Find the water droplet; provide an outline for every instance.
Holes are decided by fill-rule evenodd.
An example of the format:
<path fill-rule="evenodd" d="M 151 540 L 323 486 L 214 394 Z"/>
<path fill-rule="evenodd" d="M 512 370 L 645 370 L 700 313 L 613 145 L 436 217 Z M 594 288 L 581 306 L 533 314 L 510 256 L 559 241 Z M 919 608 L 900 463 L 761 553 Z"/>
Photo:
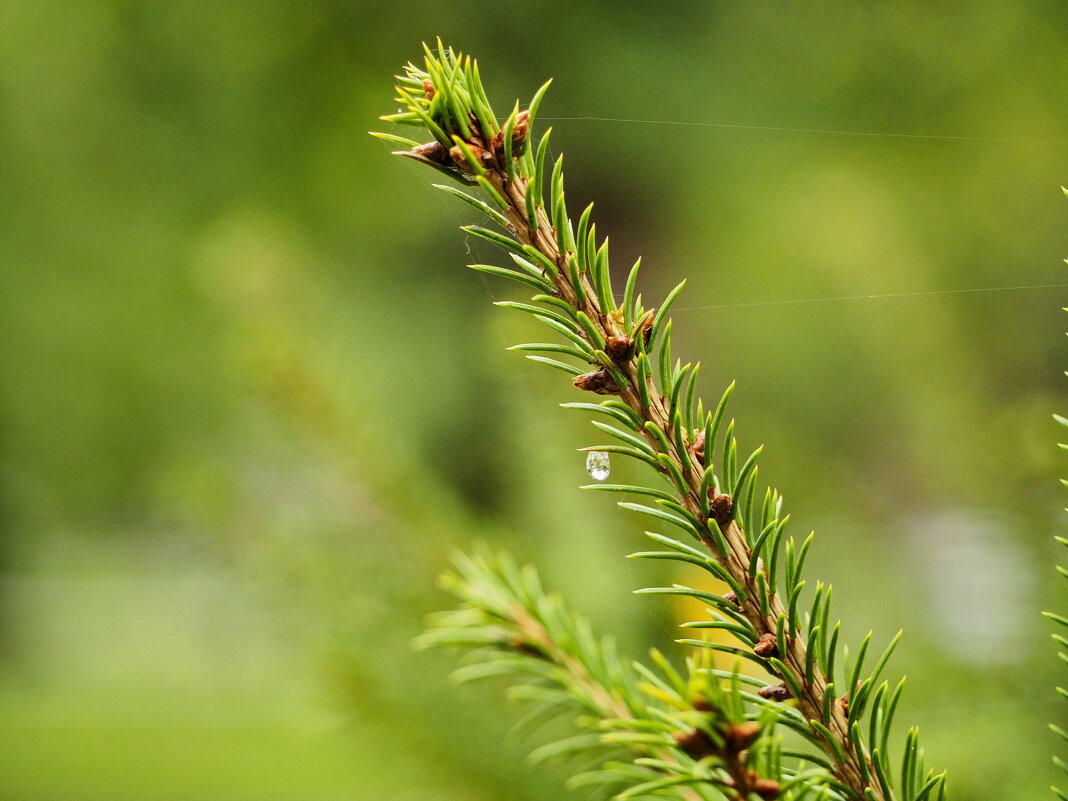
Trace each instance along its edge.
<path fill-rule="evenodd" d="M 586 469 L 589 475 L 596 481 L 603 481 L 609 477 L 611 465 L 610 467 L 609 453 L 604 452 L 592 451 L 588 453 L 586 461 Z"/>

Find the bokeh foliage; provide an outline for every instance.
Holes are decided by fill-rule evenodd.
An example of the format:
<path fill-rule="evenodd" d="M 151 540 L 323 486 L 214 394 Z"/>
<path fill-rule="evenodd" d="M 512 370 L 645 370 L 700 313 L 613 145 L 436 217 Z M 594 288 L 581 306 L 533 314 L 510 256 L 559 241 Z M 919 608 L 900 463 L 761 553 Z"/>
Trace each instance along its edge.
<path fill-rule="evenodd" d="M 436 34 L 481 58 L 498 107 L 557 76 L 540 117 L 586 116 L 757 126 L 749 128 L 554 120 L 554 146 L 567 153 L 571 206 L 595 200 L 618 264 L 643 256 L 643 277 L 660 296 L 685 276 L 673 340 L 715 388 L 737 377 L 736 410 L 746 441 L 765 441 L 764 477 L 784 490 L 797 526 L 820 532 L 813 570 L 832 580 L 849 621 L 886 637 L 906 626 L 896 662 L 910 677 L 906 717 L 921 724 L 929 755 L 950 769 L 954 799 L 1045 797 L 1056 663 L 1038 609 L 1060 609 L 1050 534 L 1063 530 L 1053 412 L 1064 411 L 1061 288 L 751 306 L 769 301 L 1063 283 L 1067 20 L 1057 1 L 844 7 L 839 4 L 455 3 L 429 8 L 338 2 L 8 2 L 0 4 L 0 338 L 0 621 L 0 791 L 23 798 L 560 798 L 558 775 L 524 767 L 492 693 L 446 687 L 447 661 L 408 652 L 423 613 L 443 604 L 432 583 L 451 546 L 480 536 L 514 550 L 634 653 L 670 638 L 687 612 L 628 595 L 653 577 L 620 558 L 636 546 L 607 499 L 581 497 L 583 425 L 552 406 L 576 398 L 501 346 L 526 339 L 525 323 L 489 305 L 510 290 L 461 267 L 493 252 L 454 233 L 469 217 L 367 136 L 399 66 Z M 789 132 L 769 128 L 946 135 L 941 139 Z"/>

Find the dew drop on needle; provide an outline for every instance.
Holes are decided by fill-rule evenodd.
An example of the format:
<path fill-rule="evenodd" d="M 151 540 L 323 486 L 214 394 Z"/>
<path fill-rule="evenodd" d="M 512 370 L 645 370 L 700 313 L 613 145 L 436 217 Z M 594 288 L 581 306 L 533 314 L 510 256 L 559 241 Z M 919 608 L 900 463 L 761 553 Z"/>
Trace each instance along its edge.
<path fill-rule="evenodd" d="M 588 453 L 586 461 L 586 469 L 589 475 L 596 481 L 603 481 L 609 477 L 610 471 L 610 465 L 609 454 L 605 452 L 592 451 Z"/>

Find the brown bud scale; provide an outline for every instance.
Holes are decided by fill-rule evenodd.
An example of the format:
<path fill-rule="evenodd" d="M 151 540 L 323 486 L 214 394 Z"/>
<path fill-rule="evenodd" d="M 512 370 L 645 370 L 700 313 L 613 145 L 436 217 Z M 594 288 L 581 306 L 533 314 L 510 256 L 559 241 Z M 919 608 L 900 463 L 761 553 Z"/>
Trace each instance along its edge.
<path fill-rule="evenodd" d="M 508 644 L 511 649 L 517 652 L 529 655 L 543 658 L 545 655 L 544 651 L 538 646 L 518 636 L 511 638 Z"/>
<path fill-rule="evenodd" d="M 750 721 L 730 726 L 724 732 L 726 748 L 730 751 L 737 752 L 745 750 L 759 737 L 761 729 L 758 723 Z"/>
<path fill-rule="evenodd" d="M 518 113 L 516 117 L 516 121 L 513 127 L 512 142 L 513 140 L 513 153 L 517 153 L 518 150 L 522 148 L 527 138 L 529 130 L 529 110 L 523 110 Z"/>
<path fill-rule="evenodd" d="M 752 792 L 765 801 L 774 801 L 779 798 L 782 789 L 779 783 L 771 779 L 762 778 L 758 778 L 753 781 L 751 788 Z"/>
<path fill-rule="evenodd" d="M 646 345 L 648 345 L 651 339 L 651 331 L 653 323 L 653 317 L 650 315 L 642 325 L 642 335 Z"/>
<path fill-rule="evenodd" d="M 449 154 L 441 143 L 437 141 L 433 141 L 428 143 L 416 146 L 410 152 L 415 156 L 445 166 L 451 166 Z"/>
<path fill-rule="evenodd" d="M 703 464 L 705 457 L 705 441 L 706 437 L 704 429 L 697 432 L 693 439 L 693 443 L 691 447 L 692 452 L 697 461 Z"/>
<path fill-rule="evenodd" d="M 791 693 L 785 684 L 774 685 L 762 687 L 757 690 L 757 694 L 763 698 L 780 702 L 786 701 L 792 697 Z"/>
<path fill-rule="evenodd" d="M 514 161 L 520 155 L 527 138 L 529 127 L 529 112 L 525 110 L 517 114 L 512 130 L 512 157 Z M 490 142 L 490 149 L 499 164 L 504 165 L 505 159 L 504 139 L 505 131 L 502 127 Z"/>
<path fill-rule="evenodd" d="M 604 367 L 575 377 L 572 383 L 576 388 L 602 395 L 619 394 L 620 389 Z"/>
<path fill-rule="evenodd" d="M 691 699 L 691 705 L 694 710 L 709 713 L 716 713 L 720 711 L 718 706 L 714 704 L 702 695 Z"/>
<path fill-rule="evenodd" d="M 706 731 L 699 729 L 674 734 L 674 739 L 679 748 L 693 759 L 698 760 L 716 753 L 715 743 Z"/>
<path fill-rule="evenodd" d="M 778 652 L 775 636 L 770 633 L 765 633 L 754 646 L 753 650 L 756 655 L 765 658 L 777 656 Z"/>
<path fill-rule="evenodd" d="M 709 517 L 722 527 L 729 523 L 733 509 L 733 502 L 730 496 L 726 494 L 715 494 L 715 489 L 709 491 L 710 496 Z"/>
<path fill-rule="evenodd" d="M 459 145 L 455 145 L 450 149 L 449 154 L 457 169 L 463 172 L 470 173 L 475 172 L 465 155 L 463 150 Z M 493 155 L 476 142 L 468 142 L 467 147 L 476 161 L 482 165 L 487 166 L 491 164 L 493 160 Z"/>
<path fill-rule="evenodd" d="M 629 359 L 633 352 L 633 343 L 630 337 L 626 336 L 611 336 L 606 339 L 605 351 L 612 360 L 617 363 L 623 362 Z"/>

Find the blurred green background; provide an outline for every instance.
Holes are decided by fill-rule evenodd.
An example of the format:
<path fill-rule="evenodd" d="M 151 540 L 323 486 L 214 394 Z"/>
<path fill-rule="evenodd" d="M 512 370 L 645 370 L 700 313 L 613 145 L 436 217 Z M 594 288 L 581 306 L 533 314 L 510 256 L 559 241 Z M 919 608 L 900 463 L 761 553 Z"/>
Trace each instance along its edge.
<path fill-rule="evenodd" d="M 499 111 L 555 75 L 541 118 L 595 116 L 671 123 L 555 120 L 554 150 L 566 152 L 571 209 L 596 199 L 598 228 L 611 236 L 617 274 L 642 253 L 644 297 L 657 299 L 685 276 L 673 341 L 684 358 L 702 361 L 702 394 L 713 400 L 733 378 L 742 448 L 768 443 L 761 478 L 784 490 L 796 535 L 818 530 L 810 573 L 831 581 L 849 642 L 874 627 L 878 644 L 907 629 L 889 675 L 910 675 L 898 722 L 920 724 L 932 765 L 949 767 L 954 799 L 1043 798 L 1050 782 L 1058 664 L 1040 608 L 1066 608 L 1051 535 L 1066 533 L 1054 412 L 1068 412 L 1064 383 L 1065 288 L 943 293 L 948 290 L 1064 284 L 1068 170 L 1068 16 L 1061 1 L 920 3 L 556 2 L 404 4 L 282 1 L 6 0 L 0 3 L 0 791 L 2 799 L 453 799 L 562 799 L 565 770 L 528 767 L 497 687 L 450 687 L 450 657 L 409 651 L 425 613 L 449 603 L 433 586 L 452 548 L 480 538 L 513 550 L 635 655 L 671 640 L 679 610 L 630 595 L 630 589 L 679 577 L 621 559 L 641 546 L 641 523 L 575 488 L 586 480 L 578 447 L 596 443 L 596 431 L 554 404 L 576 398 L 566 381 L 502 349 L 531 335 L 526 321 L 489 305 L 514 291 L 461 266 L 502 257 L 457 230 L 468 211 L 426 187 L 434 177 L 365 134 L 392 110 L 392 76 L 435 35 L 476 56 Z M 909 296 L 774 303 L 902 293 Z"/>

